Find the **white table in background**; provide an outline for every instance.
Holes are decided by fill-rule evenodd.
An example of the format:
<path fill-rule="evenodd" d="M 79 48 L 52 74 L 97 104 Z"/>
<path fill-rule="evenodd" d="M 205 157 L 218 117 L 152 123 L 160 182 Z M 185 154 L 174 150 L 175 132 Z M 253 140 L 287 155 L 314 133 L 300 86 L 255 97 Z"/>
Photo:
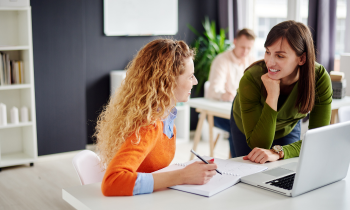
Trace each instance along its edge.
<path fill-rule="evenodd" d="M 179 191 L 170 189 L 166 189 L 149 194 L 133 196 L 113 197 L 106 197 L 101 194 L 101 183 L 66 188 L 62 190 L 62 195 L 63 199 L 77 209 L 82 210 L 93 210 L 124 209 L 131 210 L 135 209 L 148 210 L 195 210 L 193 209 L 210 210 L 214 209 L 223 210 L 229 209 L 242 210 L 252 209 L 267 210 L 275 209 L 292 210 L 308 210 L 312 209 L 323 210 L 350 210 L 350 170 L 347 177 L 343 180 L 293 198 L 285 196 L 261 189 L 245 184 L 239 183 L 209 198 Z M 298 158 L 290 159 L 265 164 L 269 169 L 291 162 L 297 162 Z M 233 161 L 243 162 L 242 158 L 234 158 Z"/>
<path fill-rule="evenodd" d="M 205 118 L 208 116 L 209 130 L 209 134 L 210 156 L 214 157 L 213 150 L 214 152 L 213 126 L 214 128 L 214 116 L 223 118 L 230 119 L 230 116 L 232 104 L 231 102 L 225 102 L 219 101 L 203 98 L 191 98 L 186 104 L 193 108 L 196 108 L 196 111 L 200 113 L 200 117 L 197 126 L 195 135 L 194 140 L 193 150 L 197 151 L 196 150 L 201 134 L 202 126 Z M 342 99 L 333 99 L 332 104 L 331 103 L 332 109 L 331 124 L 335 124 L 337 117 L 339 107 L 350 105 L 350 96 L 346 96 Z M 191 153 L 191 159 L 193 159 L 193 154 Z"/>

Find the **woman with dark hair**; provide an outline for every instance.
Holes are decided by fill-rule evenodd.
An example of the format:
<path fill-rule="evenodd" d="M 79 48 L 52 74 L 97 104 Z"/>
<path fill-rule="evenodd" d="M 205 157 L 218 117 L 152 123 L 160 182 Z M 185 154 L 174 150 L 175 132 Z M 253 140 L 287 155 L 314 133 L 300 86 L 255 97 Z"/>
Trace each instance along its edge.
<path fill-rule="evenodd" d="M 300 120 L 310 114 L 309 129 L 325 126 L 330 124 L 332 95 L 331 80 L 325 68 L 321 65 L 315 62 L 315 51 L 312 37 L 308 27 L 301 23 L 293 21 L 284 21 L 273 27 L 268 35 L 264 46 L 266 50 L 264 59 L 256 62 L 247 68 L 240 82 L 238 92 L 233 104 L 231 116 L 231 130 L 233 138 L 233 143 L 237 156 L 245 156 L 244 159 L 259 163 L 281 159 L 286 159 L 299 156 L 301 146 L 300 133 L 301 128 Z"/>

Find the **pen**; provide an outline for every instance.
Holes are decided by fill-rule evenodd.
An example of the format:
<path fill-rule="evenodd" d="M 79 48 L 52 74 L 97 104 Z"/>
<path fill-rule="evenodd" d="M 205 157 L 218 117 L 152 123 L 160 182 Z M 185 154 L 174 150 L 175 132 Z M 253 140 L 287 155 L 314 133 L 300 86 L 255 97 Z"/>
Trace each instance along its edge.
<path fill-rule="evenodd" d="M 191 152 L 195 155 L 201 160 L 205 163 L 208 164 L 210 164 L 200 156 L 192 149 L 191 148 Z M 221 175 L 223 174 L 219 171 L 220 170 L 215 169 L 217 173 L 219 173 Z"/>

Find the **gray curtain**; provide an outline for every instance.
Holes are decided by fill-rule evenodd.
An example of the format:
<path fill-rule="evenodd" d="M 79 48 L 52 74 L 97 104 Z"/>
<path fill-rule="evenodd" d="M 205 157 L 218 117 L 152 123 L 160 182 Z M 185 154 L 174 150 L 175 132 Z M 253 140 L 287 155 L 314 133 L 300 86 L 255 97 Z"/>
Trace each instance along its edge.
<path fill-rule="evenodd" d="M 219 24 L 219 28 L 229 29 L 228 28 L 229 24 L 228 17 L 229 19 L 228 8 L 229 5 L 228 0 L 218 0 L 218 12 Z M 237 0 L 232 0 L 233 2 L 233 36 L 235 36 L 238 30 L 238 15 Z M 227 38 L 228 36 L 228 31 L 226 34 Z"/>
<path fill-rule="evenodd" d="M 309 0 L 309 6 L 308 25 L 312 33 L 316 51 L 316 58 L 317 62 L 323 65 L 329 73 L 334 67 L 335 42 L 336 30 L 336 10 L 337 0 Z"/>
<path fill-rule="evenodd" d="M 233 0 L 233 16 L 234 22 L 233 33 L 235 38 L 236 36 L 236 35 L 240 27 L 239 28 L 238 15 L 238 5 L 237 0 Z"/>
<path fill-rule="evenodd" d="M 228 1 L 226 0 L 218 0 L 218 10 L 219 28 L 227 29 L 228 27 Z"/>

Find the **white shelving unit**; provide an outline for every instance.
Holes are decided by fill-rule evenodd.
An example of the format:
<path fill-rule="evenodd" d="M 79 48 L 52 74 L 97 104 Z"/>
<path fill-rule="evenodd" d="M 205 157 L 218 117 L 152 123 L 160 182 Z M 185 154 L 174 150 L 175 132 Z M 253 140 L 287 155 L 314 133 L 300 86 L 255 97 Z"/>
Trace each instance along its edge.
<path fill-rule="evenodd" d="M 0 168 L 14 165 L 29 164 L 32 166 L 37 158 L 37 144 L 36 121 L 34 85 L 33 60 L 32 34 L 31 17 L 31 7 L 15 7 L 11 8 L 7 7 L 0 7 L 0 51 L 9 54 L 11 60 L 22 60 L 24 67 L 24 84 L 8 85 L 0 86 L 0 102 L 5 104 L 7 108 L 8 125 L 4 126 L 0 126 Z M 14 106 L 19 109 L 23 106 L 28 107 L 29 122 L 16 124 L 10 124 L 10 109 Z"/>

